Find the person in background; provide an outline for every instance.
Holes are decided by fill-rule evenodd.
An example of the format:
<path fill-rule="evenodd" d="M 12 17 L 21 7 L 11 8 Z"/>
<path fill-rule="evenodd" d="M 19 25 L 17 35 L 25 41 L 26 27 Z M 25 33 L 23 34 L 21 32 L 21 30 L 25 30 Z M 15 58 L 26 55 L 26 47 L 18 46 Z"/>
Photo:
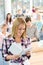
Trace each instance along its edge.
<path fill-rule="evenodd" d="M 20 17 L 24 14 L 22 14 L 22 9 L 18 9 L 17 12 L 16 17 Z"/>
<path fill-rule="evenodd" d="M 7 24 L 3 24 L 1 28 L 0 37 L 0 65 L 7 65 L 7 62 L 4 61 L 2 57 L 2 43 L 4 38 L 8 36 L 7 28 Z"/>
<path fill-rule="evenodd" d="M 31 38 L 32 43 L 33 42 L 39 40 L 39 34 L 36 26 L 32 24 L 31 19 L 32 18 L 27 16 L 25 19 L 27 27 L 26 32 L 29 38 Z"/>
<path fill-rule="evenodd" d="M 35 7 L 33 5 L 32 10 L 33 14 L 35 11 Z"/>
<path fill-rule="evenodd" d="M 40 37 L 38 38 L 41 40 L 43 40 L 43 24 L 39 34 Z"/>
<path fill-rule="evenodd" d="M 26 32 L 26 25 L 25 21 L 21 18 L 16 18 L 13 24 L 12 29 L 12 33 L 11 37 L 7 38 L 6 37 L 3 41 L 2 48 L 2 55 L 6 61 L 9 61 L 9 65 L 29 65 L 29 60 L 28 59 L 30 58 L 31 54 L 30 55 L 30 50 L 29 50 L 24 54 L 20 56 L 21 55 L 15 55 L 9 52 L 8 50 L 13 43 L 17 43 L 16 44 L 21 46 L 23 50 L 23 48 L 27 49 L 25 48 L 30 48 L 31 47 L 30 38 L 27 37 Z"/>
<path fill-rule="evenodd" d="M 12 28 L 13 22 L 11 13 L 8 13 L 6 17 L 6 21 L 5 22 L 8 26 L 8 30 L 7 30 L 10 34 L 12 30 Z"/>
<path fill-rule="evenodd" d="M 7 24 L 3 24 L 1 28 L 0 36 L 1 34 L 3 37 L 7 37 L 9 34 L 7 31 L 8 27 Z"/>
<path fill-rule="evenodd" d="M 8 35 L 7 28 L 7 24 L 3 24 L 1 28 L 0 37 L 0 44 L 2 49 L 2 44 L 3 38 L 7 37 Z"/>
<path fill-rule="evenodd" d="M 38 8 L 33 7 L 32 13 L 32 17 L 33 21 L 37 21 L 40 17 L 40 15 L 38 9 Z"/>

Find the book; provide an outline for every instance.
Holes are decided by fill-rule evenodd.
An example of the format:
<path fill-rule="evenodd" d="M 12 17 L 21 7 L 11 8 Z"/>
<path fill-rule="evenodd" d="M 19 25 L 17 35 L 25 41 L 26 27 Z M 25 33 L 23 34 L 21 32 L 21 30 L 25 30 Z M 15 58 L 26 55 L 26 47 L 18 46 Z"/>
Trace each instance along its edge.
<path fill-rule="evenodd" d="M 15 55 L 19 55 L 23 52 L 22 51 L 21 45 L 15 42 L 13 43 L 12 44 L 8 50 L 10 52 Z"/>
<path fill-rule="evenodd" d="M 17 43 L 16 42 L 12 43 L 12 44 L 8 50 L 10 52 L 15 55 L 22 55 L 26 54 L 26 52 L 30 51 L 31 46 L 29 46 L 26 48 L 21 45 L 21 43 Z"/>

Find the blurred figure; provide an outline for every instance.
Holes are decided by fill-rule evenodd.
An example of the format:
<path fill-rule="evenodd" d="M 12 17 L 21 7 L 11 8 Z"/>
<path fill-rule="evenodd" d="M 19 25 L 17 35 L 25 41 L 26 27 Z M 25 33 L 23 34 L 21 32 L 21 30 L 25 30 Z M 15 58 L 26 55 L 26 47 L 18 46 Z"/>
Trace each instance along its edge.
<path fill-rule="evenodd" d="M 7 24 L 3 24 L 1 28 L 1 32 L 0 33 L 3 37 L 7 37 L 9 33 L 7 32 L 7 28 L 8 28 Z"/>
<path fill-rule="evenodd" d="M 1 29 L 0 36 L 0 65 L 7 65 L 7 63 L 3 60 L 2 55 L 2 43 L 4 38 L 8 36 L 7 29 L 7 24 L 3 24 Z"/>
<path fill-rule="evenodd" d="M 6 17 L 6 22 L 5 22 L 8 26 L 8 30 L 7 30 L 10 34 L 12 30 L 12 28 L 13 22 L 11 13 L 8 13 Z"/>
<path fill-rule="evenodd" d="M 31 41 L 37 41 L 39 37 L 39 34 L 36 26 L 32 24 L 31 19 L 30 17 L 26 17 L 25 22 L 26 20 L 27 28 L 26 32 L 29 38 L 31 38 Z"/>
<path fill-rule="evenodd" d="M 38 11 L 37 10 L 36 8 L 37 18 L 38 19 L 33 19 L 33 22 L 32 23 L 37 26 L 38 32 L 40 32 L 42 26 L 42 22 Z M 35 18 L 35 15 L 34 16 Z"/>
<path fill-rule="evenodd" d="M 40 15 L 38 9 L 39 8 L 33 8 L 32 15 L 33 22 L 34 21 L 36 21 L 40 19 Z"/>
<path fill-rule="evenodd" d="M 18 9 L 17 12 L 16 17 L 20 17 L 24 16 L 22 13 L 22 9 Z"/>
<path fill-rule="evenodd" d="M 40 20 L 36 20 L 38 21 L 34 21 L 33 23 L 36 27 L 37 26 L 38 31 L 39 33 L 41 29 L 43 24 L 42 23 Z"/>
<path fill-rule="evenodd" d="M 32 10 L 33 14 L 35 11 L 35 7 L 33 5 Z"/>
<path fill-rule="evenodd" d="M 7 28 L 7 24 L 3 24 L 1 28 L 0 37 L 0 42 L 2 43 L 3 39 L 4 38 L 8 36 Z M 1 45 L 2 45 L 1 43 L 0 46 Z M 1 47 L 2 47 L 3 46 L 1 46 Z"/>
<path fill-rule="evenodd" d="M 42 24 L 42 28 L 41 28 L 39 36 L 40 36 L 40 40 L 43 40 L 43 26 Z"/>

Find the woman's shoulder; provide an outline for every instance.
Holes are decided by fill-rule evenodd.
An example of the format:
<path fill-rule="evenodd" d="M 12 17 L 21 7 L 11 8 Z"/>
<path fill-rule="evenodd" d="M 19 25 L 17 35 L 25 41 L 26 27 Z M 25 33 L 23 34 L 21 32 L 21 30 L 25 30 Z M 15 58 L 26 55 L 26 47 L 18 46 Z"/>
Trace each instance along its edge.
<path fill-rule="evenodd" d="M 29 35 L 26 35 L 26 38 L 30 40 L 31 39 L 27 36 Z"/>
<path fill-rule="evenodd" d="M 9 35 L 3 39 L 6 41 L 14 41 L 13 37 Z"/>
<path fill-rule="evenodd" d="M 30 41 L 30 38 L 26 35 L 25 39 L 24 37 L 23 40 L 26 41 Z"/>
<path fill-rule="evenodd" d="M 27 35 L 27 37 L 22 39 L 22 44 L 25 45 L 30 45 L 31 43 L 30 39 Z"/>

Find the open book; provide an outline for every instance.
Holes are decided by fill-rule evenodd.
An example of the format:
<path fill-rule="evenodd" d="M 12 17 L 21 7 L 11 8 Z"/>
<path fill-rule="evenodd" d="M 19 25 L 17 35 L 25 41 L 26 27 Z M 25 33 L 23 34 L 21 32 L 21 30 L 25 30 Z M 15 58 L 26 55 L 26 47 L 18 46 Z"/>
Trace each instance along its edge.
<path fill-rule="evenodd" d="M 22 44 L 18 44 L 15 42 L 13 43 L 12 44 L 8 50 L 10 52 L 15 55 L 22 55 L 26 53 L 26 52 L 30 50 L 30 47 L 26 48 L 24 48 L 20 45 Z"/>
<path fill-rule="evenodd" d="M 12 44 L 8 50 L 8 52 L 9 50 L 12 54 L 17 55 L 21 54 L 22 50 L 21 45 L 16 43 L 15 41 L 13 44 L 12 42 Z"/>

